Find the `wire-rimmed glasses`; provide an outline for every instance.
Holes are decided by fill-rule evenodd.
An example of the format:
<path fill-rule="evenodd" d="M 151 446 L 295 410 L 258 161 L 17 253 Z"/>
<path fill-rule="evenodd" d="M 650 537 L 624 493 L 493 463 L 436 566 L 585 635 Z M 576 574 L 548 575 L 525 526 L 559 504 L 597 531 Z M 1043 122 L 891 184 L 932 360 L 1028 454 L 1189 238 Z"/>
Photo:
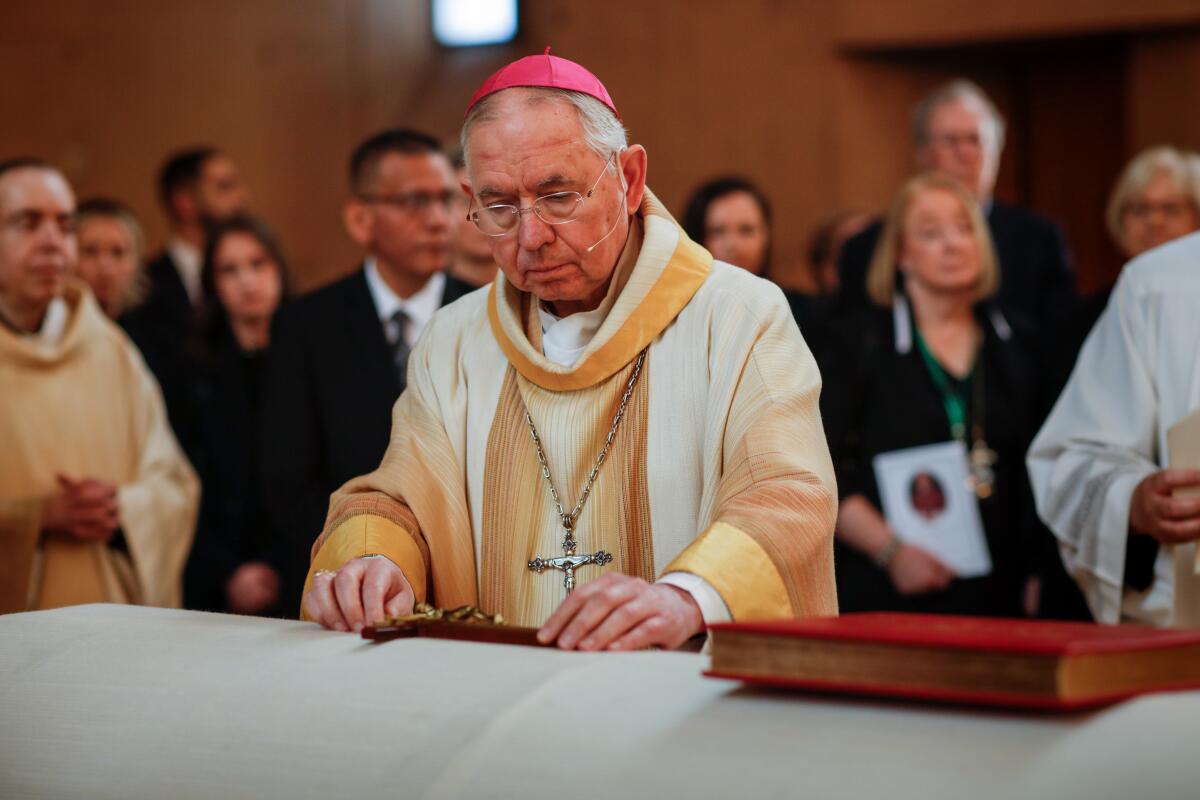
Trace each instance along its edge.
<path fill-rule="evenodd" d="M 483 234 L 493 237 L 504 236 L 516 230 L 522 214 L 531 211 L 542 221 L 550 225 L 560 225 L 575 221 L 585 201 L 592 196 L 616 155 L 614 152 L 606 161 L 603 169 L 586 193 L 575 191 L 557 192 L 537 197 L 530 206 L 524 208 L 511 204 L 490 204 L 469 212 L 468 217 Z"/>

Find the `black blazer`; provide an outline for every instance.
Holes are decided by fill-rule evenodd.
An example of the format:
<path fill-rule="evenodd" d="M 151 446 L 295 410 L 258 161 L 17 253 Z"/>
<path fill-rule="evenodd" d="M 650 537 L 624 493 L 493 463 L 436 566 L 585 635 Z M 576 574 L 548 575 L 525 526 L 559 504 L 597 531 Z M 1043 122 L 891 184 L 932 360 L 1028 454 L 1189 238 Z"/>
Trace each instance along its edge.
<path fill-rule="evenodd" d="M 979 504 L 994 572 L 982 578 L 954 580 L 947 590 L 913 597 L 899 595 L 887 574 L 860 552 L 836 543 L 836 572 L 840 608 L 843 612 L 877 610 L 1020 616 L 1024 579 L 1037 571 L 1038 537 L 1051 535 L 1037 521 L 1025 467 L 1025 452 L 1036 430 L 1035 365 L 1018 322 L 996 322 L 997 308 L 982 305 L 977 312 L 985 337 L 978 363 L 983 367 L 984 426 L 986 442 L 997 454 L 994 494 Z M 821 409 L 842 498 L 859 493 L 881 510 L 879 492 L 873 470 L 874 455 L 952 439 L 940 392 L 929 375 L 915 343 L 905 352 L 898 352 L 893 311 L 872 306 L 833 323 L 818 358 L 823 377 Z M 972 398 L 968 414 L 968 431 L 977 412 Z"/>
<path fill-rule="evenodd" d="M 297 614 L 312 547 L 324 524 L 331 494 L 349 479 L 373 471 L 379 464 L 389 442 L 392 408 L 401 390 L 390 347 L 369 290 L 363 269 L 303 297 L 276 314 L 263 388 L 260 429 L 261 483 L 265 508 L 283 546 L 281 599 L 285 609 Z M 450 302 L 473 288 L 448 277 L 441 304 Z"/>
<path fill-rule="evenodd" d="M 143 303 L 122 316 L 119 322 L 140 350 L 149 368 L 160 384 L 170 424 L 185 452 L 194 457 L 199 444 L 201 422 L 197 405 L 197 381 L 198 367 L 196 357 L 199 318 L 197 310 L 193 308 L 177 269 L 168 252 L 164 251 L 160 256 L 147 264 L 149 291 Z"/>
<path fill-rule="evenodd" d="M 187 609 L 228 611 L 228 598 L 223 590 L 237 567 L 253 561 L 264 561 L 280 572 L 276 550 L 277 544 L 261 501 L 259 486 L 259 407 L 265 353 L 243 353 L 230 333 L 210 351 L 197 383 L 200 394 L 200 444 L 194 463 L 204 488 L 196 534 L 184 575 L 184 604 Z M 263 610 L 264 615 L 292 613 L 294 609 L 277 607 Z"/>
<path fill-rule="evenodd" d="M 1077 299 L 1074 273 L 1061 230 L 1053 222 L 1025 209 L 993 202 L 986 218 L 999 260 L 1001 280 L 996 299 L 1003 307 L 1017 311 L 1043 331 L 1050 332 L 1060 327 L 1071 311 Z M 882 222 L 876 222 L 846 242 L 839 258 L 840 283 L 839 304 L 844 308 L 861 308 L 869 304 L 866 294 L 866 274 L 882 230 Z"/>

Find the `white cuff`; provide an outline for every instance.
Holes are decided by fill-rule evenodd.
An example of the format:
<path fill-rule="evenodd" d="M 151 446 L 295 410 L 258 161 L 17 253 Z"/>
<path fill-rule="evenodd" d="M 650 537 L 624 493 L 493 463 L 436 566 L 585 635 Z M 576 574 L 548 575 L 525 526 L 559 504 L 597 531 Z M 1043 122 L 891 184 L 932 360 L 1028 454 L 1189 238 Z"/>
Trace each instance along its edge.
<path fill-rule="evenodd" d="M 666 573 L 656 583 L 672 585 L 688 593 L 695 600 L 701 611 L 705 625 L 731 621 L 732 617 L 725 602 L 719 593 L 710 583 L 700 576 L 687 572 L 674 571 Z"/>

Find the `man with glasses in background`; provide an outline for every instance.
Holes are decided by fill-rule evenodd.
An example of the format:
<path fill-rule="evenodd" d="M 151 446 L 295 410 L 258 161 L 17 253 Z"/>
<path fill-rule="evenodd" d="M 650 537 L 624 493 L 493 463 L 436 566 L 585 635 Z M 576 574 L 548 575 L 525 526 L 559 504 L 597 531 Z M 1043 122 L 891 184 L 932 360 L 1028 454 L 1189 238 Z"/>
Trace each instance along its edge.
<path fill-rule="evenodd" d="M 411 130 L 383 130 L 360 145 L 352 155 L 349 167 L 350 192 L 342 216 L 349 235 L 366 252 L 362 266 L 351 275 L 307 295 L 279 312 L 263 388 L 260 468 L 264 498 L 281 552 L 284 607 L 298 608 L 312 538 L 322 527 L 330 494 L 344 482 L 377 466 L 387 445 L 393 404 L 405 386 L 409 353 L 436 310 L 474 288 L 447 275 L 457 217 L 467 209 L 449 161 L 434 138 Z"/>
<path fill-rule="evenodd" d="M 437 313 L 411 356 L 408 387 L 395 406 L 390 444 L 378 469 L 346 484 L 333 497 L 325 529 L 317 541 L 303 608 L 308 617 L 331 629 L 350 630 L 412 610 L 418 601 L 446 608 L 471 605 L 518 625 L 539 627 L 541 640 L 566 649 L 615 650 L 680 646 L 713 621 L 836 614 L 832 551 L 837 489 L 817 406 L 821 379 L 780 289 L 713 257 L 688 237 L 646 186 L 647 152 L 628 141 L 610 95 L 590 71 L 548 52 L 511 63 L 486 81 L 469 105 L 462 135 L 473 221 L 488 238 L 501 272 L 490 286 Z"/>

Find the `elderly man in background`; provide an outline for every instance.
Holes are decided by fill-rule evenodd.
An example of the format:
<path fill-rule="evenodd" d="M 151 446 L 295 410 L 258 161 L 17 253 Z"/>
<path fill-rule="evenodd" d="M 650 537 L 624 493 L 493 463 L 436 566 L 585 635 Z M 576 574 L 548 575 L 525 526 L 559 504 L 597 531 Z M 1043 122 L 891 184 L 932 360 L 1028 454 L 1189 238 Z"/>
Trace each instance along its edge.
<path fill-rule="evenodd" d="M 463 130 L 473 220 L 491 242 L 502 273 L 488 292 L 475 293 L 437 314 L 410 359 L 408 388 L 395 406 L 390 446 L 378 470 L 350 482 L 334 495 L 324 532 L 316 542 L 305 607 L 308 616 L 329 628 L 347 630 L 411 610 L 417 600 L 448 607 L 470 604 L 520 625 L 539 626 L 542 641 L 585 650 L 678 646 L 716 620 L 835 614 L 832 548 L 837 493 L 818 410 L 819 374 L 778 287 L 719 261 L 689 239 L 646 186 L 647 153 L 628 141 L 608 92 L 593 74 L 548 52 L 512 63 L 489 78 L 472 99 Z"/>
<path fill-rule="evenodd" d="M 94 602 L 113 602 L 179 606 L 181 574 L 192 536 L 199 495 L 198 482 L 169 429 L 158 387 L 130 342 L 100 308 L 85 283 L 66 277 L 77 255 L 74 228 L 75 200 L 67 181 L 57 170 L 37 160 L 21 159 L 0 164 L 0 580 L 0 613 Z"/>
<path fill-rule="evenodd" d="M 1123 270 L 1107 307 L 1087 339 L 1064 391 L 1029 450 L 1028 465 L 1039 514 L 1056 535 L 1067 570 L 1077 580 L 1097 621 L 1111 623 L 1129 620 L 1160 625 L 1200 626 L 1200 576 L 1196 571 L 1196 541 L 1200 539 L 1200 470 L 1172 468 L 1166 433 L 1177 423 L 1200 408 L 1200 234 L 1192 234 L 1138 256 Z"/>
<path fill-rule="evenodd" d="M 912 132 L 917 169 L 950 174 L 975 196 L 984 214 L 999 259 L 1001 278 L 997 301 L 1005 308 L 1020 312 L 1042 331 L 1054 330 L 1076 302 L 1074 276 L 1062 235 L 1056 224 L 1025 209 L 999 203 L 992 197 L 1004 141 L 1004 121 L 990 99 L 973 83 L 959 79 L 938 88 L 922 100 L 913 111 Z M 882 224 L 877 223 L 845 242 L 840 261 L 842 303 L 856 307 L 866 306 L 866 272 L 879 238 Z"/>

